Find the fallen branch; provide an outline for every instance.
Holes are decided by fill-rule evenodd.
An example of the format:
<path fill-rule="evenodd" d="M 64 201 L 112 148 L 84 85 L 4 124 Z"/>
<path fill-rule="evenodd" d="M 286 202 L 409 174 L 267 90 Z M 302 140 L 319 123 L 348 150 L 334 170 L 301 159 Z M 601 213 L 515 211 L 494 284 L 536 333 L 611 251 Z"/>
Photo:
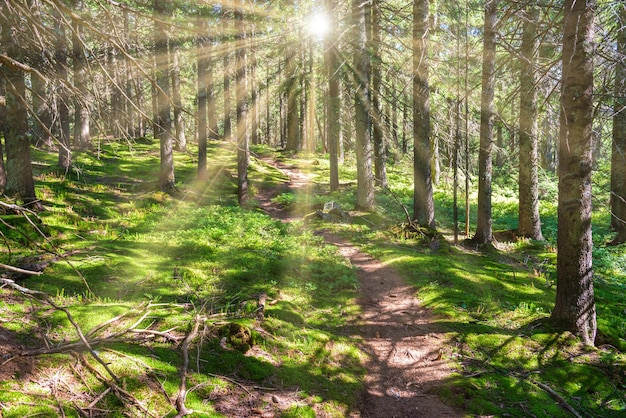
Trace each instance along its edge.
<path fill-rule="evenodd" d="M 538 382 L 532 382 L 542 389 L 548 393 L 552 398 L 556 400 L 558 404 L 569 412 L 573 415 L 578 418 L 583 418 L 581 414 L 577 411 L 560 395 L 550 387 L 544 383 Z"/>
<path fill-rule="evenodd" d="M 99 379 L 103 383 L 109 387 L 114 392 L 118 398 L 125 403 L 130 403 L 142 412 L 146 416 L 155 417 L 140 401 L 127 391 L 116 384 L 116 382 L 105 378 L 93 365 L 91 365 L 83 355 L 79 353 L 75 353 L 81 363 Z"/>
<path fill-rule="evenodd" d="M 188 350 L 190 344 L 197 335 L 199 327 L 201 321 L 199 316 L 196 316 L 194 320 L 194 324 L 191 332 L 187 335 L 182 344 L 183 364 L 180 371 L 181 377 L 181 381 L 177 397 L 176 396 L 175 405 L 178 412 L 175 418 L 180 418 L 193 413 L 193 410 L 186 409 L 185 403 L 186 395 L 187 397 L 186 382 L 187 372 L 189 364 L 189 354 Z"/>
<path fill-rule="evenodd" d="M 39 275 L 44 274 L 40 271 L 34 271 L 23 269 L 0 263 L 0 268 L 3 268 L 17 273 L 29 275 Z"/>
<path fill-rule="evenodd" d="M 108 366 L 99 356 L 88 341 L 84 335 L 81 328 L 80 328 L 67 308 L 57 305 L 46 292 L 32 290 L 17 284 L 12 280 L 3 278 L 0 279 L 0 283 L 8 286 L 21 293 L 46 303 L 55 309 L 63 312 L 76 331 L 85 348 L 88 349 L 93 358 L 100 363 L 115 381 L 119 383 L 119 378 L 114 374 Z"/>

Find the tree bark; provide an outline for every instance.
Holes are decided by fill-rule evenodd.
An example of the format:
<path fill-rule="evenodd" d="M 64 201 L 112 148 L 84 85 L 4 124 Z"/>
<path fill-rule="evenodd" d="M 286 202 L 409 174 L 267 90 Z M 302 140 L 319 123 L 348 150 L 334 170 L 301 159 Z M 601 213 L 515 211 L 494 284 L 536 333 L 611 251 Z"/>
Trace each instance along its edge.
<path fill-rule="evenodd" d="M 197 87 L 196 99 L 197 101 L 196 113 L 198 150 L 198 164 L 197 177 L 202 180 L 207 178 L 207 154 L 208 124 L 208 95 L 207 76 L 209 64 L 208 47 L 208 39 L 204 34 L 207 30 L 205 12 L 204 8 L 201 7 L 198 22 L 198 31 L 203 34 L 196 39 L 196 46 L 197 50 L 196 55 Z"/>
<path fill-rule="evenodd" d="M 492 206 L 491 202 L 492 188 L 492 156 L 493 144 L 494 110 L 495 64 L 496 40 L 495 28 L 497 20 L 497 10 L 498 0 L 487 0 L 485 8 L 482 78 L 481 109 L 480 136 L 478 192 L 477 225 L 476 233 L 472 239 L 473 243 L 481 245 L 491 243 L 493 238 L 492 231 Z"/>
<path fill-rule="evenodd" d="M 163 18 L 169 16 L 168 7 L 168 2 L 165 0 L 153 0 L 154 11 L 157 15 L 154 22 L 155 40 L 156 68 L 157 100 L 157 121 L 156 125 L 157 133 L 155 136 L 159 139 L 160 145 L 160 166 L 159 185 L 161 190 L 167 193 L 172 193 L 175 188 L 175 178 L 173 154 L 172 122 L 171 118 L 170 93 L 170 75 L 169 42 L 168 27 Z"/>
<path fill-rule="evenodd" d="M 72 33 L 72 49 L 73 61 L 74 83 L 77 93 L 74 102 L 74 144 L 77 149 L 87 149 L 91 147 L 90 126 L 90 113 L 89 108 L 90 98 L 87 86 L 86 73 L 86 61 L 85 50 L 81 34 L 82 30 L 82 25 L 78 22 L 74 22 L 74 27 Z M 84 3 L 80 0 L 75 3 L 75 9 L 82 10 Z"/>
<path fill-rule="evenodd" d="M 337 32 L 336 29 L 337 23 L 335 19 L 331 17 L 330 27 L 332 28 L 325 42 L 325 57 L 328 74 L 328 85 L 327 108 L 328 117 L 327 128 L 327 133 L 329 153 L 330 182 L 330 191 L 336 191 L 339 187 L 339 172 L 338 174 L 339 152 L 341 107 L 340 96 L 339 61 L 337 56 L 336 41 L 335 37 Z M 329 16 L 334 16 L 335 0 L 326 0 L 326 8 Z"/>
<path fill-rule="evenodd" d="M 380 45 L 381 47 L 380 8 L 380 0 L 371 0 L 371 34 L 368 38 L 369 45 L 367 49 L 372 57 L 371 65 L 372 99 L 371 108 L 372 128 L 372 137 L 374 152 L 374 174 L 376 185 L 385 188 L 387 185 L 386 160 L 386 149 L 383 131 L 383 126 L 381 102 L 381 88 L 382 82 Z"/>
<path fill-rule="evenodd" d="M 430 133 L 429 76 L 428 52 L 429 20 L 429 0 L 414 0 L 413 5 L 413 126 L 414 148 L 414 210 L 413 217 L 421 225 L 431 228 L 435 228 L 435 221 L 431 169 Z"/>
<path fill-rule="evenodd" d="M 614 94 L 614 109 L 612 139 L 611 172 L 611 226 L 617 233 L 611 244 L 616 245 L 626 242 L 626 26 L 626 5 L 620 2 L 618 16 L 617 55 Z"/>
<path fill-rule="evenodd" d="M 224 41 L 223 70 L 223 111 L 224 115 L 223 122 L 223 139 L 226 141 L 232 141 L 232 122 L 231 118 L 232 112 L 230 80 L 232 72 L 230 61 L 230 48 L 228 45 L 231 22 L 231 13 L 226 4 L 223 4 L 222 25 L 223 32 L 222 37 Z"/>
<path fill-rule="evenodd" d="M 4 134 L 6 127 L 6 96 L 4 84 L 4 80 L 0 76 L 0 132 Z M 4 153 L 3 147 L 3 143 L 4 137 L 0 141 L 0 194 L 4 193 L 7 181 L 6 172 Z M 2 11 L 2 7 L 0 4 L 0 12 Z M 4 23 L 1 20 L 0 23 Z"/>
<path fill-rule="evenodd" d="M 521 49 L 520 76 L 520 105 L 519 128 L 519 190 L 518 235 L 537 240 L 543 240 L 539 210 L 538 179 L 538 148 L 537 75 L 536 67 L 539 41 L 536 35 L 538 12 L 537 7 L 532 5 L 527 8 L 524 22 L 523 35 Z"/>
<path fill-rule="evenodd" d="M 187 141 L 185 133 L 181 95 L 180 60 L 180 46 L 175 43 L 174 44 L 171 49 L 172 62 L 171 69 L 171 75 L 172 95 L 174 122 L 175 142 L 177 151 L 186 152 L 187 146 Z"/>
<path fill-rule="evenodd" d="M 291 46 L 287 50 L 287 55 L 285 59 L 285 68 L 287 88 L 286 130 L 286 151 L 297 152 L 299 148 L 298 110 L 298 99 L 296 90 L 296 73 L 295 52 Z"/>
<path fill-rule="evenodd" d="M 26 102 L 26 89 L 25 76 L 21 69 L 4 63 L 0 68 L 0 78 L 5 84 L 5 123 L 3 124 L 6 156 L 6 184 L 4 191 L 6 195 L 18 197 L 26 204 L 35 204 L 37 208 L 41 208 L 36 202 L 34 183 L 31 163 L 30 146 L 28 135 L 28 126 Z M 0 4 L 0 23 L 3 28 L 1 35 L 2 44 L 8 56 L 21 63 L 25 55 L 20 45 L 20 41 L 15 35 L 18 31 L 12 30 L 17 24 L 9 19 L 10 13 L 6 10 L 9 6 L 5 4 Z"/>
<path fill-rule="evenodd" d="M 57 12 L 53 13 L 55 19 L 54 26 L 55 40 L 55 62 L 58 94 L 57 101 L 59 137 L 58 146 L 58 165 L 61 170 L 67 171 L 71 167 L 72 161 L 72 155 L 70 139 L 70 126 L 68 82 L 67 59 L 68 52 L 67 47 L 65 26 L 61 20 L 61 16 Z"/>
<path fill-rule="evenodd" d="M 247 81 L 247 50 L 244 17 L 244 4 L 243 0 L 239 0 L 234 11 L 234 15 L 237 32 L 237 47 L 235 56 L 236 62 L 236 114 L 237 128 L 236 132 L 237 138 L 237 157 L 238 179 L 238 202 L 240 205 L 246 203 L 249 197 L 248 192 L 248 179 L 249 151 L 249 133 L 247 120 L 248 104 Z"/>
<path fill-rule="evenodd" d="M 359 0 L 353 0 L 354 32 L 355 48 L 353 54 L 353 61 L 355 88 L 355 130 L 356 134 L 355 145 L 356 153 L 357 175 L 356 210 L 371 210 L 374 205 L 374 182 L 372 168 L 373 153 L 371 139 L 371 116 L 369 110 L 371 99 L 369 89 L 370 61 L 366 49 L 370 21 L 369 17 L 370 11 L 370 3 Z"/>
<path fill-rule="evenodd" d="M 595 5 L 594 0 L 566 0 L 564 7 L 561 103 L 559 144 L 559 171 L 557 281 L 556 300 L 551 319 L 554 324 L 561 329 L 570 331 L 580 337 L 586 345 L 594 345 L 597 326 L 593 282 L 592 257 L 591 204 L 592 195 L 591 184 L 592 160 L 593 76 L 593 20 Z"/>

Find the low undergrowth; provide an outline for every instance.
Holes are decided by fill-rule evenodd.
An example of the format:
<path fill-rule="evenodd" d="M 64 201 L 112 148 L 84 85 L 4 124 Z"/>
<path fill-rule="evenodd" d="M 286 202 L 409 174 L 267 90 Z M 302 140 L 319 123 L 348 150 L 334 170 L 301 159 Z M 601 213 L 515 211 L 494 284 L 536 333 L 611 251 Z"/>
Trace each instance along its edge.
<path fill-rule="evenodd" d="M 176 398 L 181 388 L 181 371 L 186 355 L 188 364 L 184 405 L 202 416 L 239 416 L 242 408 L 286 416 L 308 416 L 319 413 L 340 418 L 355 408 L 363 374 L 362 353 L 341 330 L 358 315 L 355 273 L 335 249 L 298 224 L 285 225 L 252 208 L 238 208 L 235 201 L 233 149 L 226 146 L 211 146 L 211 170 L 207 182 L 196 182 L 192 154 L 177 154 L 178 189 L 174 197 L 156 191 L 157 162 L 154 144 L 112 144 L 104 145 L 98 153 L 78 154 L 74 172 L 60 173 L 54 169 L 55 155 L 37 152 L 37 192 L 47 210 L 37 216 L 29 214 L 32 224 L 22 214 L 2 216 L 10 227 L 3 233 L 7 248 L 0 253 L 0 263 L 22 266 L 43 261 L 46 265 L 41 276 L 26 277 L 10 276 L 27 289 L 50 296 L 50 304 L 41 295 L 34 298 L 5 286 L 0 292 L 3 337 L 14 344 L 12 351 L 5 345 L 0 392 L 3 417 L 19 417 L 34 413 L 45 416 L 98 414 L 108 416 L 175 416 Z M 276 184 L 285 179 L 260 164 L 251 170 L 258 184 Z M 76 330 L 80 328 L 94 351 L 86 348 Z M 186 347 L 185 337 L 195 332 L 195 336 Z M 27 363 L 21 353 L 36 361 Z"/>
<path fill-rule="evenodd" d="M 357 341 L 345 331 L 360 313 L 355 301 L 357 282 L 351 266 L 302 223 L 282 224 L 254 208 L 254 199 L 246 209 L 236 206 L 234 151 L 231 146 L 211 144 L 209 180 L 196 182 L 193 154 L 177 154 L 178 189 L 174 197 L 156 191 L 158 144 L 109 143 L 97 153 L 79 154 L 73 172 L 59 173 L 54 169 L 55 155 L 37 152 L 37 193 L 48 210 L 38 217 L 6 214 L 0 263 L 22 266 L 47 263 L 43 275 L 20 279 L 19 284 L 48 295 L 55 304 L 65 307 L 93 344 L 93 353 L 85 349 L 66 313 L 6 287 L 0 289 L 1 337 L 14 348 L 10 352 L 3 344 L 0 395 L 4 418 L 29 414 L 78 416 L 79 409 L 114 416 L 175 415 L 185 351 L 188 363 L 185 405 L 204 417 L 272 413 L 282 417 L 345 416 L 355 409 L 365 370 Z M 594 209 L 594 264 L 599 331 L 597 348 L 585 348 L 574 336 L 553 330 L 547 322 L 555 298 L 556 210 L 554 195 L 540 203 L 545 243 L 515 238 L 516 197 L 507 189 L 494 188 L 494 226 L 499 243 L 489 250 L 452 244 L 452 192 L 445 181 L 436 187 L 435 200 L 439 232 L 438 241 L 397 234 L 397 225 L 406 221 L 404 209 L 412 213 L 411 169 L 405 161 L 388 166 L 390 188 L 378 191 L 376 209 L 371 213 L 351 212 L 350 221 L 318 225 L 343 234 L 405 275 L 422 304 L 435 313 L 438 326 L 447 332 L 447 348 L 442 355 L 456 364 L 457 372 L 442 384 L 441 397 L 472 415 L 556 417 L 565 416 L 617 417 L 626 415 L 626 304 L 626 259 L 623 247 L 608 247 L 608 215 L 603 204 Z M 340 191 L 328 193 L 326 160 L 310 156 L 295 159 L 258 148 L 256 155 L 267 154 L 313 174 L 309 195 L 279 192 L 274 203 L 305 213 L 334 200 L 346 211 L 353 207 L 356 181 L 349 161 L 342 166 Z M 280 186 L 287 178 L 261 160 L 253 157 L 251 168 L 252 189 Z M 554 190 L 554 179 L 543 172 L 546 194 Z M 19 352 L 31 353 L 37 362 L 26 362 Z M 470 191 L 472 218 L 475 211 L 475 191 Z M 80 349 L 70 351 L 62 349 L 75 342 Z M 459 219 L 465 220 L 464 206 L 460 202 Z M 185 337 L 195 335 L 185 350 Z M 594 200 L 607 201 L 601 191 Z"/>

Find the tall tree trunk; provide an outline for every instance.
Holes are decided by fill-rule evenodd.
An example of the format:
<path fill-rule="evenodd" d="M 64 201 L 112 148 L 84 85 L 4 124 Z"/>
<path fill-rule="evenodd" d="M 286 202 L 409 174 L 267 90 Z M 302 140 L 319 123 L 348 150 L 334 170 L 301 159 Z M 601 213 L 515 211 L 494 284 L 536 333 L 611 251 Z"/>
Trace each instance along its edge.
<path fill-rule="evenodd" d="M 260 93 L 259 84 L 257 78 L 257 63 L 256 48 L 249 44 L 250 45 L 248 53 L 249 57 L 249 87 L 251 94 L 250 124 L 250 142 L 255 145 L 260 144 L 259 125 L 259 105 Z M 253 28 L 251 29 L 250 36 L 253 40 L 256 35 Z"/>
<path fill-rule="evenodd" d="M 341 109 L 340 94 L 339 63 L 335 44 L 336 40 L 336 20 L 332 17 L 329 25 L 331 30 L 325 41 L 325 57 L 328 80 L 327 113 L 328 111 L 327 136 L 329 153 L 330 185 L 330 191 L 336 191 L 339 187 L 339 175 L 338 170 L 339 158 L 340 125 Z M 328 16 L 334 16 L 335 4 L 335 0 L 326 0 L 326 8 Z"/>
<path fill-rule="evenodd" d="M 227 7 L 227 5 L 223 4 L 222 25 L 224 43 L 223 68 L 223 109 L 224 113 L 223 124 L 223 139 L 226 141 L 232 141 L 232 110 L 231 97 L 232 95 L 230 85 L 231 75 L 233 72 L 230 61 L 230 48 L 228 45 L 231 22 L 231 12 Z"/>
<path fill-rule="evenodd" d="M 285 61 L 285 72 L 287 87 L 286 131 L 286 145 L 285 150 L 288 151 L 297 152 L 299 148 L 298 115 L 298 99 L 296 90 L 296 72 L 295 53 L 294 48 L 290 47 L 287 50 L 287 55 Z"/>
<path fill-rule="evenodd" d="M 123 10 L 124 28 L 124 32 L 126 40 L 125 48 L 126 52 L 124 59 L 125 70 L 124 77 L 125 104 L 124 131 L 126 136 L 135 138 L 139 135 L 136 130 L 137 107 L 138 105 L 132 102 L 133 94 L 133 74 L 132 69 L 133 65 L 132 60 L 129 55 L 131 54 L 131 47 L 132 33 L 130 27 L 129 10 Z"/>
<path fill-rule="evenodd" d="M 74 144 L 77 149 L 87 149 L 91 147 L 90 126 L 90 115 L 89 106 L 90 100 L 86 77 L 86 61 L 85 50 L 81 36 L 82 26 L 75 21 L 72 33 L 72 43 L 73 61 L 74 83 L 77 93 L 74 102 Z M 80 0 L 76 2 L 75 9 L 82 10 L 84 3 Z"/>
<path fill-rule="evenodd" d="M 201 7 L 198 22 L 198 31 L 203 34 L 196 39 L 196 59 L 197 81 L 197 106 L 196 111 L 198 151 L 198 168 L 197 175 L 198 179 L 206 179 L 207 175 L 207 157 L 208 121 L 208 95 L 207 76 L 209 64 L 208 45 L 208 41 L 204 34 L 207 30 L 205 10 Z"/>
<path fill-rule="evenodd" d="M 187 148 L 187 141 L 185 133 L 181 94 L 180 62 L 180 46 L 175 42 L 171 49 L 172 62 L 171 69 L 171 76 L 172 94 L 175 138 L 174 140 L 177 151 L 185 152 Z"/>
<path fill-rule="evenodd" d="M 387 186 L 386 159 L 386 149 L 383 131 L 383 127 L 381 101 L 381 87 L 382 83 L 381 68 L 381 59 L 380 48 L 381 44 L 380 11 L 381 0 L 372 0 L 370 35 L 368 38 L 369 45 L 367 49 L 372 55 L 371 68 L 372 95 L 371 112 L 372 122 L 373 128 L 372 133 L 372 137 L 374 152 L 374 165 L 375 181 L 377 185 L 383 188 Z"/>
<path fill-rule="evenodd" d="M 69 96 L 67 87 L 68 83 L 67 58 L 67 46 L 65 26 L 61 20 L 61 16 L 54 12 L 55 18 L 54 26 L 55 38 L 55 62 L 57 82 L 58 84 L 57 88 L 58 94 L 57 98 L 58 120 L 59 133 L 58 162 L 59 168 L 66 171 L 71 167 L 72 161 L 72 155 L 70 139 L 70 131 Z"/>
<path fill-rule="evenodd" d="M 524 26 L 521 50 L 520 81 L 519 150 L 519 219 L 518 234 L 536 240 L 543 240 L 539 210 L 538 181 L 538 148 L 537 75 L 536 67 L 539 42 L 536 32 L 538 13 L 537 7 L 530 5 L 527 10 Z"/>
<path fill-rule="evenodd" d="M 247 50 L 244 17 L 244 0 L 239 0 L 236 6 L 234 15 L 237 32 L 236 67 L 236 92 L 237 148 L 238 190 L 238 202 L 240 205 L 248 202 L 248 176 L 249 154 L 249 133 L 247 119 L 248 104 L 247 83 Z"/>
<path fill-rule="evenodd" d="M 353 67 L 355 72 L 354 76 L 355 86 L 355 126 L 356 130 L 355 147 L 356 153 L 357 175 L 356 208 L 362 210 L 371 210 L 374 205 L 374 182 L 372 168 L 373 153 L 371 139 L 371 115 L 369 111 L 371 100 L 369 89 L 370 61 L 366 48 L 370 22 L 370 3 L 357 0 L 353 0 L 352 6 L 355 23 L 354 27 L 355 35 L 355 49 L 353 55 L 354 62 Z"/>
<path fill-rule="evenodd" d="M 30 144 L 28 136 L 28 126 L 26 102 L 26 89 L 25 76 L 21 69 L 8 64 L 3 64 L 0 68 L 0 78 L 5 84 L 5 121 L 3 125 L 6 157 L 6 184 L 4 191 L 6 195 L 19 197 L 26 205 L 34 204 L 39 210 L 41 206 L 37 204 L 31 163 Z M 0 24 L 3 28 L 0 38 L 8 56 L 19 62 L 23 62 L 24 56 L 20 40 L 16 38 L 14 28 L 17 23 L 11 20 L 10 16 L 17 16 L 17 12 L 6 10 L 11 6 L 5 3 L 0 5 Z"/>
<path fill-rule="evenodd" d="M 491 202 L 492 188 L 492 161 L 494 114 L 495 59 L 496 47 L 496 36 L 495 29 L 497 18 L 497 10 L 498 0 L 487 0 L 485 7 L 483 62 L 482 67 L 482 82 L 481 107 L 479 165 L 477 224 L 476 232 L 472 240 L 477 244 L 486 244 L 492 242 L 492 206 Z"/>
<path fill-rule="evenodd" d="M 122 137 L 124 134 L 124 125 L 123 121 L 124 117 L 124 104 L 122 87 L 120 81 L 120 66 L 118 62 L 118 53 L 117 49 L 114 45 L 110 45 L 108 50 L 109 64 L 110 92 L 111 98 L 111 107 L 109 115 L 109 129 L 112 135 L 116 137 Z"/>
<path fill-rule="evenodd" d="M 6 96 L 4 83 L 4 79 L 0 76 L 0 133 L 4 133 L 6 129 Z M 7 180 L 5 162 L 3 146 L 3 139 L 0 139 L 0 194 L 3 194 L 6 186 Z M 2 8 L 3 6 L 0 5 L 0 12 L 3 11 Z M 3 24 L 2 20 L 0 20 L 0 24 Z M 2 74 L 1 69 L 0 74 Z"/>
<path fill-rule="evenodd" d="M 617 245 L 626 242 L 626 4 L 621 3 L 615 7 L 619 7 L 617 46 L 617 58 L 614 93 L 615 97 L 614 101 L 613 134 L 611 165 L 611 225 L 617 233 L 611 244 Z"/>
<path fill-rule="evenodd" d="M 166 0 L 153 0 L 154 11 L 157 15 L 154 22 L 155 38 L 156 70 L 156 83 L 158 87 L 157 96 L 157 121 L 156 125 L 157 133 L 156 137 L 159 139 L 160 147 L 160 166 L 159 185 L 161 190 L 167 193 L 172 193 L 175 188 L 175 178 L 173 152 L 172 123 L 171 117 L 170 94 L 170 63 L 168 43 L 169 44 L 168 26 L 164 19 L 169 18 L 168 3 Z"/>
<path fill-rule="evenodd" d="M 561 329 L 570 331 L 580 337 L 586 345 L 594 345 L 597 327 L 593 283 L 591 215 L 592 205 L 591 174 L 592 170 L 593 66 L 593 21 L 595 0 L 566 0 L 564 8 L 560 129 L 559 168 L 557 285 L 555 306 L 551 318 L 552 322 Z"/>
<path fill-rule="evenodd" d="M 413 124 L 414 150 L 414 210 L 413 217 L 420 225 L 435 228 L 435 221 L 433 194 L 431 173 L 430 130 L 429 83 L 428 43 L 429 5 L 428 0 L 414 0 L 413 5 Z"/>

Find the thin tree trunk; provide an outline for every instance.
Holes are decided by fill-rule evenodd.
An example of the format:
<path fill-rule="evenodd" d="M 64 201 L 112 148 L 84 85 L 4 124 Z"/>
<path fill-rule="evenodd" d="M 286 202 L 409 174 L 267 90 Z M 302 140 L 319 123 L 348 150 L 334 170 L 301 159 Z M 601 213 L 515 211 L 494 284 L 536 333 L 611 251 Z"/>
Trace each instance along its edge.
<path fill-rule="evenodd" d="M 520 93 L 519 146 L 519 219 L 518 234 L 535 240 L 543 240 L 539 210 L 538 181 L 538 146 L 537 77 L 536 66 L 539 41 L 536 35 L 536 29 L 538 13 L 536 6 L 529 6 L 524 24 L 523 36 L 521 49 L 520 82 L 521 89 Z"/>
<path fill-rule="evenodd" d="M 72 156 L 70 140 L 69 100 L 69 96 L 67 88 L 68 83 L 67 64 L 67 48 L 65 28 L 61 20 L 61 16 L 55 13 L 55 21 L 54 25 L 55 37 L 55 57 L 56 75 L 58 84 L 58 95 L 57 99 L 59 136 L 58 161 L 59 168 L 66 171 L 71 167 L 72 161 Z"/>
<path fill-rule="evenodd" d="M 371 118 L 369 108 L 371 101 L 369 89 L 370 61 L 366 50 L 367 44 L 367 35 L 369 32 L 370 16 L 370 3 L 357 0 L 353 0 L 352 6 L 355 23 L 355 48 L 354 53 L 355 101 L 355 120 L 356 136 L 355 141 L 357 173 L 356 210 L 371 210 L 374 205 L 374 182 L 372 168 L 373 153 L 371 139 Z"/>
<path fill-rule="evenodd" d="M 72 33 L 73 62 L 74 80 L 74 84 L 78 94 L 76 96 L 74 100 L 74 143 L 77 149 L 89 149 L 91 145 L 90 129 L 89 92 L 87 87 L 85 61 L 86 63 L 85 51 L 81 34 L 82 26 L 75 21 Z M 74 7 L 81 11 L 83 6 L 83 1 L 78 1 Z"/>
<path fill-rule="evenodd" d="M 435 216 L 430 161 L 431 163 L 430 140 L 430 129 L 429 80 L 428 45 L 429 5 L 428 0 L 414 0 L 413 5 L 413 124 L 414 150 L 414 219 L 421 225 L 431 228 L 435 228 Z"/>
<path fill-rule="evenodd" d="M 614 101 L 613 134 L 611 165 L 611 226 L 617 233 L 612 242 L 615 245 L 626 242 L 626 4 L 620 2 L 619 7 L 617 46 L 617 58 L 614 93 L 615 97 Z"/>
<path fill-rule="evenodd" d="M 370 36 L 368 38 L 368 46 L 367 50 L 371 52 L 373 58 L 371 62 L 372 101 L 371 105 L 372 131 L 372 137 L 374 152 L 374 165 L 375 181 L 377 185 L 383 188 L 387 186 L 386 161 L 385 143 L 384 139 L 383 130 L 381 102 L 381 87 L 382 83 L 380 47 L 381 45 L 380 12 L 380 0 L 372 0 Z"/>
<path fill-rule="evenodd" d="M 593 164 L 592 157 L 593 142 L 592 137 L 593 89 L 593 20 L 595 5 L 594 0 L 566 0 L 564 8 L 561 98 L 559 164 L 558 231 L 557 279 L 556 300 L 551 320 L 558 328 L 570 331 L 581 338 L 586 345 L 594 345 L 597 327 L 593 282 L 591 213 L 592 207 L 591 173 Z"/>
<path fill-rule="evenodd" d="M 230 60 L 230 52 L 228 44 L 230 28 L 231 24 L 230 19 L 231 13 L 225 4 L 223 4 L 222 25 L 224 43 L 223 68 L 223 109 L 224 113 L 223 124 L 223 139 L 226 141 L 232 141 L 232 125 L 231 114 L 232 110 L 230 81 L 232 72 Z"/>
<path fill-rule="evenodd" d="M 477 244 L 487 244 L 492 242 L 492 206 L 491 202 L 492 190 L 492 157 L 493 143 L 494 109 L 495 66 L 496 36 L 495 29 L 497 18 L 497 10 L 498 0 L 487 0 L 485 7 L 484 38 L 482 77 L 481 110 L 478 191 L 477 230 L 472 240 Z"/>
<path fill-rule="evenodd" d="M 297 152 L 299 147 L 298 120 L 298 110 L 297 105 L 298 103 L 296 89 L 296 81 L 295 70 L 296 72 L 295 58 L 293 48 L 288 48 L 286 57 L 285 68 L 287 88 L 286 130 L 286 145 L 285 150 L 288 151 Z"/>
<path fill-rule="evenodd" d="M 235 58 L 236 60 L 236 92 L 237 148 L 238 190 L 238 202 L 240 205 L 245 203 L 249 200 L 248 191 L 248 179 L 249 151 L 249 135 L 247 119 L 248 104 L 247 83 L 247 73 L 246 39 L 244 19 L 244 4 L 243 0 L 239 0 L 234 11 L 235 22 L 237 29 L 237 46 Z"/>
<path fill-rule="evenodd" d="M 338 157 L 341 125 L 340 127 L 341 108 L 340 95 L 339 65 L 336 48 L 334 47 L 336 30 L 336 21 L 333 19 L 330 24 L 331 30 L 325 42 L 325 57 L 328 74 L 328 85 L 327 108 L 328 115 L 327 130 L 327 136 L 329 152 L 330 184 L 330 191 L 335 191 L 339 189 Z M 334 16 L 335 0 L 326 0 L 326 7 L 330 16 Z"/>
<path fill-rule="evenodd" d="M 167 193 L 172 193 L 175 188 L 175 178 L 173 154 L 173 146 L 172 127 L 170 99 L 170 67 L 169 50 L 168 46 L 169 42 L 168 28 L 166 23 L 163 22 L 164 18 L 169 16 L 167 0 L 154 0 L 154 10 L 157 14 L 157 18 L 154 23 L 155 27 L 156 81 L 158 87 L 157 96 L 157 121 L 156 125 L 157 131 L 157 137 L 160 143 L 160 168 L 159 185 L 161 190 Z"/>
<path fill-rule="evenodd" d="M 4 81 L 0 76 L 0 133 L 4 133 L 6 130 L 6 95 Z M 3 143 L 4 137 L 0 141 L 0 194 L 3 194 L 6 186 L 7 180 L 3 146 L 2 141 Z M 0 6 L 0 11 L 2 11 L 2 6 Z M 0 20 L 0 24 L 5 23 Z M 2 74 L 1 69 L 0 74 Z"/>
<path fill-rule="evenodd" d="M 208 48 L 207 45 L 208 41 L 206 36 L 199 36 L 196 41 L 196 46 L 197 50 L 196 57 L 197 83 L 197 104 L 196 113 L 197 129 L 198 151 L 198 168 L 197 175 L 198 179 L 206 179 L 207 173 L 207 149 L 208 129 L 208 101 L 207 94 L 208 96 L 207 76 L 209 64 Z M 202 34 L 207 30 L 206 23 L 205 10 L 201 8 L 200 12 L 198 29 Z"/>
<path fill-rule="evenodd" d="M 175 139 L 174 140 L 177 151 L 185 152 L 187 147 L 187 143 L 184 126 L 184 122 L 182 104 L 180 89 L 181 89 L 180 66 L 180 46 L 175 42 L 170 52 L 172 57 L 171 74 L 172 95 L 173 107 Z"/>

